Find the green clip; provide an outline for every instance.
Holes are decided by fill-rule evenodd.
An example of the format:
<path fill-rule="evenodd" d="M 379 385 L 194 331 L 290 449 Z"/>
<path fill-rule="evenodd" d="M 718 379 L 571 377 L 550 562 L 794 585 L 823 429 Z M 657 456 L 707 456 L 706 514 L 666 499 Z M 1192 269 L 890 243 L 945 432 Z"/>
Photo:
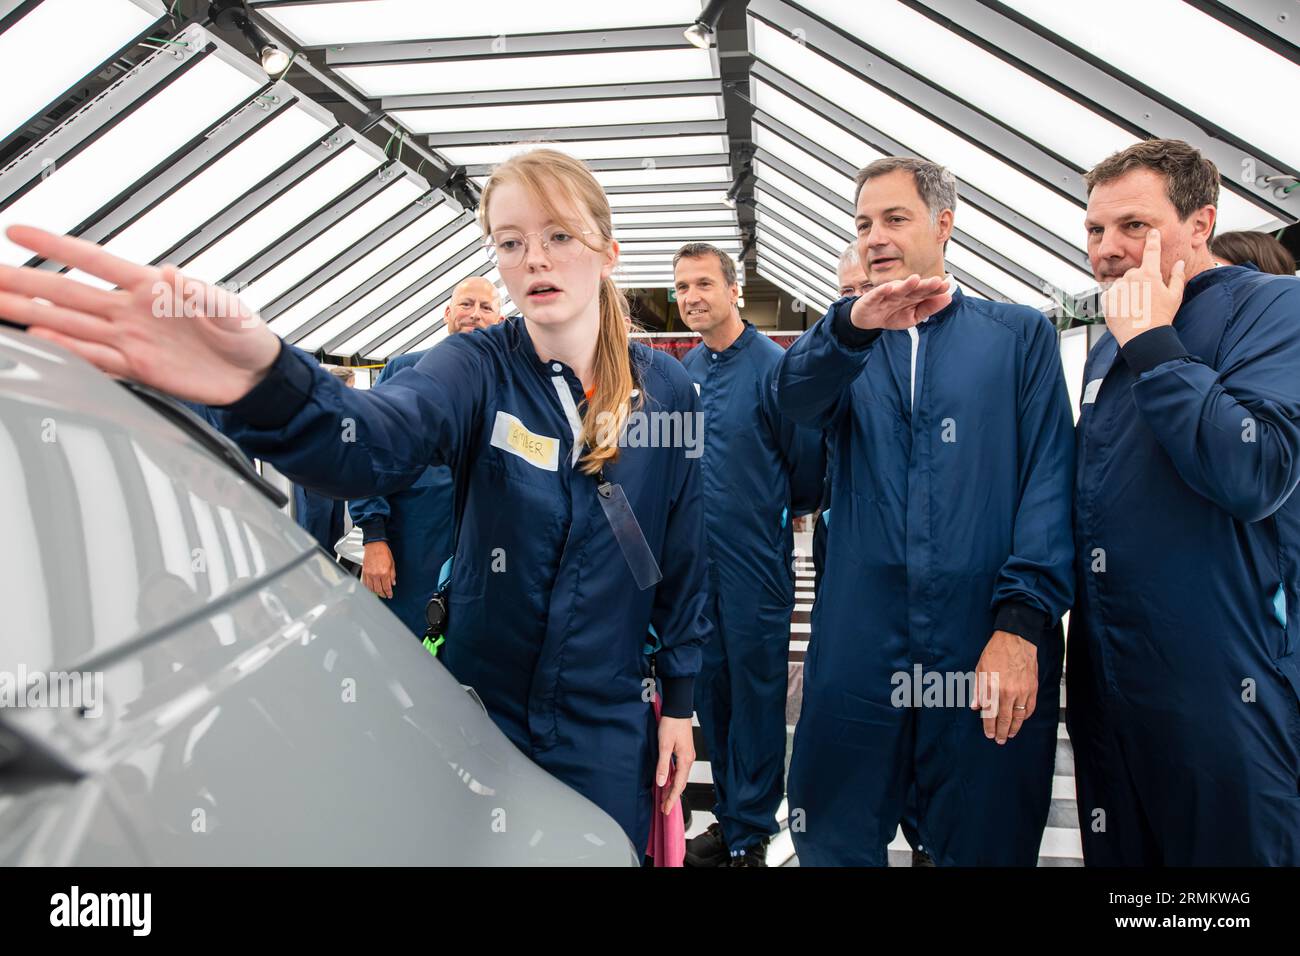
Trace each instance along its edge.
<path fill-rule="evenodd" d="M 435 639 L 426 636 L 422 642 L 424 647 L 432 656 L 436 657 L 438 649 L 445 641 L 445 636 L 440 636 Z"/>

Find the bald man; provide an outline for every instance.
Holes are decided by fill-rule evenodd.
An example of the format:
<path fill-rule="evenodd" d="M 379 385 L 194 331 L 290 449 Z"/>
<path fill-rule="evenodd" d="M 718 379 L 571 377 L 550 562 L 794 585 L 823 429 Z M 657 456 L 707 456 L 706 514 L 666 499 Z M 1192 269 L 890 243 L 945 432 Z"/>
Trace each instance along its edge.
<path fill-rule="evenodd" d="M 454 548 L 454 485 L 449 468 L 444 466 L 428 468 L 409 488 L 386 497 L 364 498 L 348 503 L 353 522 L 362 527 L 364 547 L 362 584 L 388 602 L 390 609 L 418 637 L 425 635 L 425 608 L 437 588 L 439 571 Z M 444 309 L 445 324 L 451 334 L 470 333 L 502 321 L 497 288 L 484 277 L 474 276 L 459 283 Z M 388 362 L 375 381 L 376 386 L 419 362 L 427 350 L 398 355 Z"/>
<path fill-rule="evenodd" d="M 453 334 L 472 331 L 501 322 L 500 302 L 497 290 L 491 281 L 481 276 L 473 276 L 461 282 L 456 288 L 444 311 L 445 324 L 449 332 Z"/>

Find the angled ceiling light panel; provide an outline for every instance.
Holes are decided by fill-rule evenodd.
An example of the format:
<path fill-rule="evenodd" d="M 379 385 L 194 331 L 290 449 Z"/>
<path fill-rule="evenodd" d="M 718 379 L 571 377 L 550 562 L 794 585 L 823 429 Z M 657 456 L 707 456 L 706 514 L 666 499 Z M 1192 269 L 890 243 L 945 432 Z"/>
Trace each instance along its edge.
<path fill-rule="evenodd" d="M 760 182 L 755 189 L 755 198 L 761 207 L 766 207 L 772 211 L 833 249 L 841 249 L 855 237 L 851 229 L 842 227 L 840 231 L 833 231 L 829 227 L 835 224 L 815 221 L 802 212 L 795 209 L 762 188 Z"/>
<path fill-rule="evenodd" d="M 682 167 L 657 166 L 651 161 L 639 169 L 594 171 L 594 175 L 602 187 L 641 187 L 649 185 L 660 185 L 708 183 L 730 184 L 733 178 L 732 170 L 729 165 L 692 166 Z"/>
<path fill-rule="evenodd" d="M 620 213 L 613 214 L 613 222 L 616 230 L 621 226 L 648 225 L 666 225 L 671 223 L 704 222 L 714 222 L 733 226 L 737 225 L 735 210 L 727 209 L 714 209 L 695 211 L 680 211 L 666 210 L 658 212 Z"/>
<path fill-rule="evenodd" d="M 822 16 L 850 37 L 856 37 L 924 79 L 928 83 L 992 116 L 1023 136 L 1086 170 L 1110 154 L 1131 145 L 1137 139 L 1132 133 L 997 56 L 896 0 L 863 0 L 849 4 L 816 0 L 802 3 L 809 11 Z M 1129 19 L 1108 23 L 1107 32 L 1123 21 L 1125 31 L 1129 30 Z M 1101 22 L 1093 10 L 1086 17 L 1095 24 Z M 1123 8 L 1140 5 L 1129 2 Z"/>
<path fill-rule="evenodd" d="M 332 128 L 307 109 L 296 106 L 283 110 L 115 236 L 104 245 L 109 252 L 134 262 L 154 262 L 196 227 L 210 219 L 295 156 L 321 139 Z M 69 274 L 89 284 L 111 289 L 113 284 L 73 269 Z"/>
<path fill-rule="evenodd" d="M 389 185 L 264 274 L 255 279 L 238 294 L 251 308 L 259 309 L 288 290 L 416 201 L 426 191 L 409 177 L 402 177 Z"/>
<path fill-rule="evenodd" d="M 671 255 L 677 251 L 683 243 L 679 241 L 621 241 L 620 245 L 621 255 L 632 256 L 643 253 L 667 253 Z M 721 239 L 714 243 L 719 249 L 737 256 L 741 248 L 741 240 L 737 239 Z"/>
<path fill-rule="evenodd" d="M 575 3 L 539 4 L 534 0 L 494 0 L 490 3 L 457 6 L 452 16 L 445 5 L 422 0 L 353 0 L 349 2 L 253 4 L 258 13 L 282 28 L 302 46 L 321 46 L 342 43 L 359 43 L 461 37 L 492 37 L 530 33 L 563 32 L 690 24 L 700 15 L 700 0 L 657 0 L 652 4 L 609 3 L 597 5 Z"/>
<path fill-rule="evenodd" d="M 684 136 L 683 135 L 644 138 L 532 142 L 485 145 L 439 147 L 439 153 L 447 160 L 456 165 L 492 165 L 501 163 L 513 156 L 539 148 L 551 148 L 583 160 L 689 155 L 713 153 L 728 153 L 727 137 L 718 135 Z"/>
<path fill-rule="evenodd" d="M 740 241 L 739 226 L 733 223 L 707 227 L 668 227 L 664 228 L 644 227 L 632 227 L 620 230 L 616 228 L 615 239 L 622 243 L 658 240 L 669 240 L 680 244 L 690 241 Z"/>
<path fill-rule="evenodd" d="M 753 133 L 755 145 L 825 186 L 833 192 L 852 203 L 854 199 L 854 183 L 852 178 L 817 159 L 797 145 L 755 122 Z"/>
<path fill-rule="evenodd" d="M 507 55 L 467 59 L 337 66 L 334 71 L 369 99 L 400 95 L 581 86 L 600 78 L 617 77 L 620 84 L 712 79 L 717 78 L 712 51 L 685 46 L 679 49 L 622 50 L 588 53 L 561 53 L 527 58 L 523 67 L 519 59 Z"/>
<path fill-rule="evenodd" d="M 0 212 L 0 264 L 19 265 L 32 255 L 3 238 L 3 229 L 14 223 L 34 224 L 56 233 L 73 232 L 77 227 L 258 91 L 267 77 L 263 74 L 260 82 L 251 72 L 251 62 L 245 67 L 227 61 L 221 52 L 209 53 L 166 85 L 151 90 L 147 99 L 70 158 L 54 162 L 48 175 Z"/>
<path fill-rule="evenodd" d="M 856 168 L 861 168 L 884 156 L 882 152 L 766 82 L 756 75 L 750 81 L 756 107 Z"/>
<path fill-rule="evenodd" d="M 389 114 L 414 134 L 537 129 L 718 120 L 724 118 L 721 96 L 692 96 L 587 100 L 575 99 L 581 95 L 580 89 L 574 92 L 575 100 L 492 106 L 477 106 L 390 110 Z"/>
<path fill-rule="evenodd" d="M 0 110 L 0 141 L 33 118 L 84 77 L 97 70 L 116 53 L 152 27 L 165 14 L 165 6 L 157 0 L 44 0 L 0 34 Z"/>
<path fill-rule="evenodd" d="M 947 166 L 954 174 L 1070 243 L 1082 246 L 1080 223 L 1082 207 L 986 151 L 778 31 L 758 21 L 752 21 L 755 55 L 832 103 L 853 103 L 853 113 L 918 155 Z"/>
<path fill-rule="evenodd" d="M 217 282 L 227 277 L 242 263 L 249 260 L 329 204 L 363 177 L 376 171 L 384 160 L 377 149 L 372 151 L 355 144 L 341 148 L 340 152 L 227 233 L 218 241 L 182 265 L 186 274 L 211 282 Z"/>
<path fill-rule="evenodd" d="M 403 350 L 421 339 L 439 323 L 443 321 L 446 302 L 460 283 L 470 276 L 480 272 L 488 261 L 485 254 L 477 253 L 441 276 L 417 297 L 403 303 L 397 310 L 403 320 L 433 302 L 435 306 L 425 315 L 381 344 L 366 355 L 386 358 Z M 344 343 L 342 354 L 352 354 L 381 335 L 373 329 L 368 329 Z"/>
<path fill-rule="evenodd" d="M 954 241 L 950 241 L 945 252 L 945 262 L 967 273 L 974 278 L 983 282 L 1005 296 L 1011 302 L 1041 308 L 1051 304 L 1051 297 L 1044 292 L 1020 281 Z"/>
<path fill-rule="evenodd" d="M 621 208 L 641 206 L 696 205 L 714 206 L 727 209 L 725 189 L 703 189 L 688 191 L 633 193 L 607 193 L 612 210 L 616 211 Z"/>
<path fill-rule="evenodd" d="M 280 336 L 286 336 L 355 289 L 367 279 L 376 274 L 452 221 L 456 213 L 447 203 L 440 203 L 394 235 L 276 317 L 270 323 L 271 330 Z"/>
<path fill-rule="evenodd" d="M 843 230 L 851 236 L 855 230 L 853 213 L 845 210 L 789 178 L 772 166 L 757 159 L 753 163 L 755 174 L 759 182 L 766 183 L 768 187 L 777 190 L 798 202 L 827 223 Z"/>
<path fill-rule="evenodd" d="M 1300 141 L 1294 121 L 1285 120 L 1279 109 L 1287 109 L 1280 98 L 1300 90 L 1300 66 L 1183 0 L 1100 0 L 1085 7 L 1042 0 L 1006 0 L 1007 6 L 1171 100 L 1185 110 L 1206 119 L 1295 170 L 1300 169 Z M 1216 68 L 1211 76 L 1189 59 L 1197 51 L 1210 53 Z M 1278 3 L 1271 7 L 1295 6 Z"/>
<path fill-rule="evenodd" d="M 766 239 L 760 238 L 757 243 L 757 257 L 781 268 L 792 277 L 798 279 L 810 290 L 833 299 L 838 297 L 838 283 L 835 276 L 822 270 L 811 269 L 802 262 L 791 259 L 785 251 Z"/>
<path fill-rule="evenodd" d="M 826 262 L 815 258 L 807 254 L 806 247 L 795 246 L 789 243 L 781 236 L 769 230 L 761 232 L 758 241 L 759 245 L 768 247 L 804 269 L 812 275 L 819 277 L 829 285 L 839 286 L 837 269 L 829 267 Z"/>
<path fill-rule="evenodd" d="M 313 351 L 324 347 L 370 313 L 428 274 L 435 273 L 440 265 L 473 244 L 481 244 L 482 235 L 477 223 L 469 222 L 446 239 L 381 283 L 327 322 L 294 344 L 308 351 Z M 372 337 L 398 323 L 402 317 L 399 310 L 394 310 L 368 327 L 366 333 Z"/>
<path fill-rule="evenodd" d="M 825 313 L 833 300 L 810 291 L 805 284 L 793 278 L 783 270 L 767 261 L 759 258 L 756 267 L 759 274 L 780 288 L 787 294 L 811 307 L 819 313 Z"/>
<path fill-rule="evenodd" d="M 824 249 L 819 245 L 807 242 L 798 232 L 777 221 L 760 208 L 755 212 L 760 236 L 766 233 L 780 237 L 786 244 L 802 250 L 807 256 L 820 262 L 833 272 L 838 268 L 838 259 L 851 240 L 847 239 L 836 244 L 837 253 L 832 253 Z"/>

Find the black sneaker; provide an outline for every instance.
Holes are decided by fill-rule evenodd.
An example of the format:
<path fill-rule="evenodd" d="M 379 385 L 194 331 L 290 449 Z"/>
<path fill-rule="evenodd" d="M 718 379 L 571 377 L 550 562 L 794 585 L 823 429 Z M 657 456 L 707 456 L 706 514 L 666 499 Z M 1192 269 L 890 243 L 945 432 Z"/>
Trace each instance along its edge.
<path fill-rule="evenodd" d="M 922 849 L 912 849 L 912 861 L 911 865 L 914 867 L 922 867 L 937 868 L 934 860 L 927 852 Z"/>
<path fill-rule="evenodd" d="M 765 837 L 759 841 L 748 846 L 742 853 L 731 856 L 729 867 L 767 867 L 766 855 L 770 839 Z"/>
<path fill-rule="evenodd" d="M 702 834 L 686 841 L 685 865 L 692 867 L 709 868 L 727 865 L 730 857 L 729 851 L 723 836 L 720 824 L 714 821 Z"/>

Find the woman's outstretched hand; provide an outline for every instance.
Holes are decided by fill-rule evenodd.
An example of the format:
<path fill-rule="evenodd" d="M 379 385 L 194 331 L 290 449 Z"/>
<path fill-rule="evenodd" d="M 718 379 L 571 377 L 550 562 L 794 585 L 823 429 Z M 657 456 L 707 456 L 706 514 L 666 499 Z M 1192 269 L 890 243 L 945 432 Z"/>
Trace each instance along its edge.
<path fill-rule="evenodd" d="M 11 226 L 5 233 L 11 241 L 49 260 L 68 265 L 118 286 L 108 291 L 51 271 L 0 266 L 0 317 L 28 326 L 30 334 L 55 342 L 114 376 L 131 379 L 187 400 L 214 405 L 230 404 L 246 395 L 264 376 L 280 352 L 280 339 L 231 292 L 197 280 L 183 278 L 174 266 L 148 267 L 115 257 L 96 244 L 28 226 Z"/>

